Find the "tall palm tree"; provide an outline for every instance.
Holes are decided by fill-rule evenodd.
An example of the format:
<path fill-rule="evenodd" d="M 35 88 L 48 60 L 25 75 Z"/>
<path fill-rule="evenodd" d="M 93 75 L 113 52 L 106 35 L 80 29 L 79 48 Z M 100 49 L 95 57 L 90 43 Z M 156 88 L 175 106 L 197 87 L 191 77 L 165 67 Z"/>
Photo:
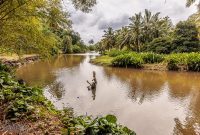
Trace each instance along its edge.
<path fill-rule="evenodd" d="M 187 8 L 188 7 L 192 5 L 192 4 L 196 2 L 196 0 L 187 0 L 186 3 Z"/>
<path fill-rule="evenodd" d="M 200 14 L 200 0 L 187 0 L 186 5 L 188 7 L 189 7 L 197 1 L 199 1 L 197 4 L 198 11 Z"/>
<path fill-rule="evenodd" d="M 106 34 L 103 35 L 104 39 L 104 44 L 106 49 L 110 50 L 115 44 L 115 38 L 114 31 L 110 26 L 107 31 L 106 29 L 104 32 Z"/>
<path fill-rule="evenodd" d="M 119 49 L 121 49 L 125 46 L 127 46 L 130 50 L 130 38 L 131 36 L 129 31 L 130 31 L 128 27 L 122 27 L 121 29 L 117 31 L 116 36 L 116 41 L 117 39 L 116 44 Z"/>
<path fill-rule="evenodd" d="M 136 51 L 139 52 L 140 52 L 140 50 L 142 42 L 141 37 L 142 39 L 142 27 L 143 25 L 142 16 L 141 12 L 137 14 L 134 14 L 136 15 L 130 18 L 131 23 L 129 25 L 130 30 L 131 34 L 128 34 L 131 36 L 130 39 L 132 41 L 133 45 L 137 46 L 136 47 Z"/>

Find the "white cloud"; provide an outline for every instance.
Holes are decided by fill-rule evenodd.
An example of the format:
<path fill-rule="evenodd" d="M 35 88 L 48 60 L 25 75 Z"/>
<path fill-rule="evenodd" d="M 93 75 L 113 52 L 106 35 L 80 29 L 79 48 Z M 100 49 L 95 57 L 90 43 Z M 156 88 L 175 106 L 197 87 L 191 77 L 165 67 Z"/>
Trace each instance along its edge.
<path fill-rule="evenodd" d="M 71 18 L 73 23 L 73 27 L 75 31 L 79 32 L 83 40 L 87 43 L 90 39 L 94 39 L 95 41 L 99 41 L 101 38 L 103 34 L 103 30 L 110 26 L 111 26 L 116 29 L 128 24 L 129 22 L 128 18 L 135 14 L 135 13 L 142 12 L 145 10 L 143 9 L 148 9 L 152 11 L 153 12 L 161 12 L 161 16 L 168 16 L 172 19 L 173 23 L 176 23 L 181 20 L 186 20 L 189 16 L 197 11 L 195 6 L 191 6 L 190 8 L 186 8 L 185 5 L 185 0 L 97 0 L 98 4 L 93 7 L 93 11 L 89 13 L 83 13 L 80 11 L 76 11 L 70 3 L 66 4 L 71 6 L 67 6 L 68 11 L 71 13 Z"/>

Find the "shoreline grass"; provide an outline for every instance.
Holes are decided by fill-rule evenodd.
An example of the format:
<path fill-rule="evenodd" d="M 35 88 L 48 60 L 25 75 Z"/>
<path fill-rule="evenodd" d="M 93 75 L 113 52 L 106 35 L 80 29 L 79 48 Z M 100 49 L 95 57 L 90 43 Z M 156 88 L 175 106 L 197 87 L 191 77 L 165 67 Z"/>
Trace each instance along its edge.
<path fill-rule="evenodd" d="M 164 71 L 162 70 L 179 71 L 189 71 L 200 72 L 200 53 L 180 53 L 165 55 L 152 53 L 152 52 L 139 53 L 133 52 L 122 51 L 116 50 L 118 51 L 115 50 L 108 52 L 104 55 L 98 57 L 92 60 L 91 63 L 107 66 L 120 67 L 130 67 L 148 70 L 159 70 Z"/>

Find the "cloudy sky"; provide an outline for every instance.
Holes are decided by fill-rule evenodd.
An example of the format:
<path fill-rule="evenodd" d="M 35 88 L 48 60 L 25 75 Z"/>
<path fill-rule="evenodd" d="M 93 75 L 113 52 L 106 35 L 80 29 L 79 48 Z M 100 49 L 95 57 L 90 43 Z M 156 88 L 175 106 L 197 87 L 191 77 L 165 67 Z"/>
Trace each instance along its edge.
<path fill-rule="evenodd" d="M 174 24 L 181 20 L 185 20 L 192 14 L 196 12 L 196 8 L 195 5 L 190 7 L 191 8 L 185 8 L 185 0 L 97 0 L 97 5 L 93 7 L 93 8 L 92 12 L 88 13 L 83 13 L 80 11 L 76 11 L 70 3 L 71 2 L 65 3 L 69 6 L 67 6 L 68 10 L 71 15 L 71 17 L 73 24 L 73 29 L 78 32 L 79 32 L 83 40 L 84 40 L 86 44 L 90 39 L 94 39 L 95 41 L 96 42 L 100 40 L 103 34 L 103 31 L 109 27 L 109 26 L 115 28 L 113 29 L 118 29 L 124 26 L 129 24 L 129 20 L 128 18 L 132 16 L 136 13 L 145 11 L 144 10 L 144 9 L 148 9 L 152 11 L 153 13 L 157 12 L 161 12 L 161 16 L 169 16 Z"/>

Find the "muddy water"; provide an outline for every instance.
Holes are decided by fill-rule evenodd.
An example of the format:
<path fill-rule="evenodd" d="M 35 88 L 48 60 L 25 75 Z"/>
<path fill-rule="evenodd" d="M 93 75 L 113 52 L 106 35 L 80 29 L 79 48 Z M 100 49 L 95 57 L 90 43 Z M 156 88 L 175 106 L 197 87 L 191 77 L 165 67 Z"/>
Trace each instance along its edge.
<path fill-rule="evenodd" d="M 46 96 L 54 103 L 57 108 L 61 109 L 64 107 L 72 107 L 77 115 L 92 115 L 96 116 L 108 114 L 115 114 L 118 118 L 119 122 L 136 131 L 137 135 L 170 135 L 174 134 L 187 135 L 200 135 L 200 73 L 161 72 L 155 71 L 149 71 L 121 68 L 115 68 L 98 66 L 90 64 L 88 61 L 96 56 L 92 55 L 86 54 L 84 55 L 67 55 L 59 56 L 50 60 L 42 61 L 27 65 L 18 69 L 17 72 L 17 77 L 22 78 L 30 84 L 33 85 L 40 85 L 44 87 Z M 90 83 L 92 80 L 92 72 L 95 71 L 96 73 L 97 84 L 96 91 L 88 91 L 88 86 L 87 79 Z"/>

